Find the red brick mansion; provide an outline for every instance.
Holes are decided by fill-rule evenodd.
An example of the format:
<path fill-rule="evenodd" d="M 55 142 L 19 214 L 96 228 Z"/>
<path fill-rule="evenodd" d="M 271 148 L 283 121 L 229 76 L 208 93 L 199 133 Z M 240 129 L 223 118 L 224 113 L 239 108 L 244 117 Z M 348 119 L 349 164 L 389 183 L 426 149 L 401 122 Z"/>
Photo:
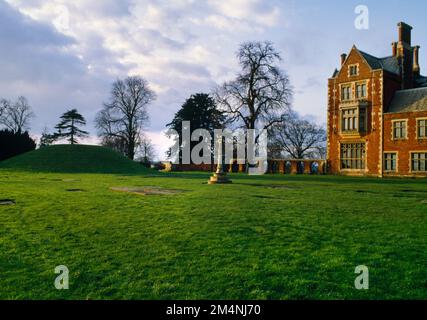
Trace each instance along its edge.
<path fill-rule="evenodd" d="M 354 45 L 349 54 L 341 54 L 341 66 L 328 81 L 328 134 L 327 155 L 329 172 L 335 174 L 386 176 L 427 176 L 427 77 L 420 76 L 419 55 L 419 47 L 411 44 L 411 27 L 401 21 L 398 25 L 399 41 L 392 43 L 392 56 L 379 58 L 360 51 Z"/>

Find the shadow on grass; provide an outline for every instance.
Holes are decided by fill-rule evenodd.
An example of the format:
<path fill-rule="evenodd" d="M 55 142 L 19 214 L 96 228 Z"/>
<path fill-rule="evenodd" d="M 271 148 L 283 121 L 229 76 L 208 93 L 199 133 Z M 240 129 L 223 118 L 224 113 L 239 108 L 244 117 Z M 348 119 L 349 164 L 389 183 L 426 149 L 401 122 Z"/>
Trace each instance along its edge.
<path fill-rule="evenodd" d="M 303 182 L 315 182 L 347 184 L 371 184 L 375 183 L 382 184 L 414 184 L 425 185 L 427 181 L 425 178 L 388 178 L 366 177 L 339 176 L 337 175 L 292 175 L 276 174 L 254 175 L 250 175 L 242 173 L 230 173 L 229 176 L 234 183 L 241 184 L 236 181 L 242 182 L 251 181 L 265 182 L 271 184 L 272 180 L 282 181 Z M 152 177 L 160 177 L 174 178 L 187 179 L 196 179 L 200 180 L 207 179 L 213 174 L 209 172 L 159 172 L 159 174 Z"/>

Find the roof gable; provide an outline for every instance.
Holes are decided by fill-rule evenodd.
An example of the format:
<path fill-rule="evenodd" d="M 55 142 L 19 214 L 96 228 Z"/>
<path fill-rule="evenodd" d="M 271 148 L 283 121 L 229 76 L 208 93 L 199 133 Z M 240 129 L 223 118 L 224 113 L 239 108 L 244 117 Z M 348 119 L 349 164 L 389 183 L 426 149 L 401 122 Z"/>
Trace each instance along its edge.
<path fill-rule="evenodd" d="M 371 71 L 376 70 L 384 70 L 393 74 L 400 75 L 400 69 L 399 62 L 397 57 L 391 56 L 380 58 L 378 58 L 360 50 L 354 45 L 351 50 L 342 66 L 338 72 L 334 72 L 333 78 L 338 77 L 343 69 L 349 64 L 349 60 L 356 54 L 360 57 L 363 62 L 369 67 Z"/>
<path fill-rule="evenodd" d="M 338 77 L 341 75 L 342 71 L 347 72 L 348 66 L 353 64 L 353 62 L 351 61 L 357 60 L 361 61 L 372 71 L 373 69 L 364 56 L 357 48 L 354 44 L 353 46 L 346 58 L 339 71 L 338 72 L 334 72 L 334 76 L 332 77 Z"/>

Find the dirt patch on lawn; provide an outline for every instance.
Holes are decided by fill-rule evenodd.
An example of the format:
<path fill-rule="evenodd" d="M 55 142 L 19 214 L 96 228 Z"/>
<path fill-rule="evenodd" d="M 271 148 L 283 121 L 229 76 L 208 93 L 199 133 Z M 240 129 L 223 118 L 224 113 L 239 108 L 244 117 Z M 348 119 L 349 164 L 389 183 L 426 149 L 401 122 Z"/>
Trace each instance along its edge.
<path fill-rule="evenodd" d="M 0 199 L 0 206 L 13 205 L 17 204 L 16 203 L 15 200 L 11 199 Z"/>
<path fill-rule="evenodd" d="M 110 189 L 114 191 L 132 193 L 132 194 L 145 195 L 172 195 L 181 193 L 185 192 L 185 190 L 173 189 L 168 189 L 160 187 L 147 186 L 145 187 L 111 187 Z"/>

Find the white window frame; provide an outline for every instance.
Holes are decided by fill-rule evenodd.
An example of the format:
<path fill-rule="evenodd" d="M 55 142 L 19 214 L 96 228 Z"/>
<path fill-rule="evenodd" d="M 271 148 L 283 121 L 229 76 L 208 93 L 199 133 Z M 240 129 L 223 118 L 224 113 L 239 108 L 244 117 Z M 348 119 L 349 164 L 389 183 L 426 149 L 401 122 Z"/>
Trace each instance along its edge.
<path fill-rule="evenodd" d="M 419 151 L 410 151 L 409 164 L 409 168 L 411 173 L 418 173 L 423 174 L 427 173 L 427 152 L 426 150 L 423 150 Z M 424 161 L 426 162 L 424 166 L 424 171 L 417 170 L 413 170 L 412 164 L 413 162 L 413 154 L 421 154 L 421 153 L 425 154 L 425 156 Z"/>
<path fill-rule="evenodd" d="M 368 108 L 365 106 L 345 106 L 347 107 L 342 107 L 341 106 L 339 115 L 340 117 L 339 122 L 340 130 L 341 134 L 348 135 L 355 134 L 359 134 L 367 132 L 368 121 L 368 111 L 367 113 Z M 353 130 L 345 130 L 343 123 L 344 117 L 344 111 L 348 111 L 349 110 L 355 110 L 356 126 Z M 362 131 L 360 128 L 361 118 L 360 116 L 362 108 L 364 110 L 364 114 L 365 116 L 363 124 L 364 127 Z"/>
<path fill-rule="evenodd" d="M 366 171 L 367 165 L 367 143 L 364 141 L 350 141 L 348 142 L 340 142 L 339 147 L 339 158 L 340 170 L 345 172 L 348 171 L 353 172 L 357 172 Z M 342 164 L 343 160 L 342 153 L 342 146 L 345 145 L 350 145 L 353 144 L 363 144 L 364 146 L 364 150 L 362 151 L 361 158 L 363 166 L 363 168 L 343 168 Z M 347 159 L 354 160 L 359 162 L 358 158 L 344 158 Z"/>
<path fill-rule="evenodd" d="M 353 99 L 354 94 L 353 93 L 353 88 L 352 84 L 343 84 L 341 85 L 340 86 L 340 99 L 343 103 L 344 102 L 352 101 Z M 349 90 L 349 95 L 347 99 L 344 99 L 344 95 L 343 92 L 344 88 L 348 88 Z"/>
<path fill-rule="evenodd" d="M 360 72 L 359 68 L 359 64 L 352 64 L 348 66 L 348 77 L 354 77 L 359 76 Z M 351 74 L 351 70 L 352 68 L 356 68 L 356 72 L 355 74 Z"/>
<path fill-rule="evenodd" d="M 427 139 L 427 117 L 419 117 L 421 118 L 416 118 L 416 138 L 419 140 L 423 140 Z M 425 121 L 425 135 L 421 137 L 419 135 L 419 121 Z"/>
<path fill-rule="evenodd" d="M 383 156 L 383 162 L 384 172 L 389 173 L 397 173 L 399 172 L 398 167 L 399 169 L 399 152 L 395 151 L 384 151 Z M 394 170 L 386 169 L 386 154 L 392 154 L 396 155 L 396 166 Z"/>
<path fill-rule="evenodd" d="M 408 119 L 394 119 L 396 120 L 392 120 L 392 130 L 391 134 L 392 136 L 392 140 L 396 141 L 401 140 L 407 140 L 408 138 L 408 134 L 409 128 L 408 123 Z M 397 123 L 398 122 L 404 122 L 405 124 L 405 136 L 403 137 L 395 137 L 395 123 Z"/>
<path fill-rule="evenodd" d="M 367 99 L 368 95 L 368 89 L 367 82 L 365 81 L 361 82 L 356 82 L 355 85 L 355 98 L 358 100 L 363 100 Z M 365 92 L 364 90 L 365 95 L 363 96 L 358 96 L 358 86 L 364 86 L 365 88 Z"/>

